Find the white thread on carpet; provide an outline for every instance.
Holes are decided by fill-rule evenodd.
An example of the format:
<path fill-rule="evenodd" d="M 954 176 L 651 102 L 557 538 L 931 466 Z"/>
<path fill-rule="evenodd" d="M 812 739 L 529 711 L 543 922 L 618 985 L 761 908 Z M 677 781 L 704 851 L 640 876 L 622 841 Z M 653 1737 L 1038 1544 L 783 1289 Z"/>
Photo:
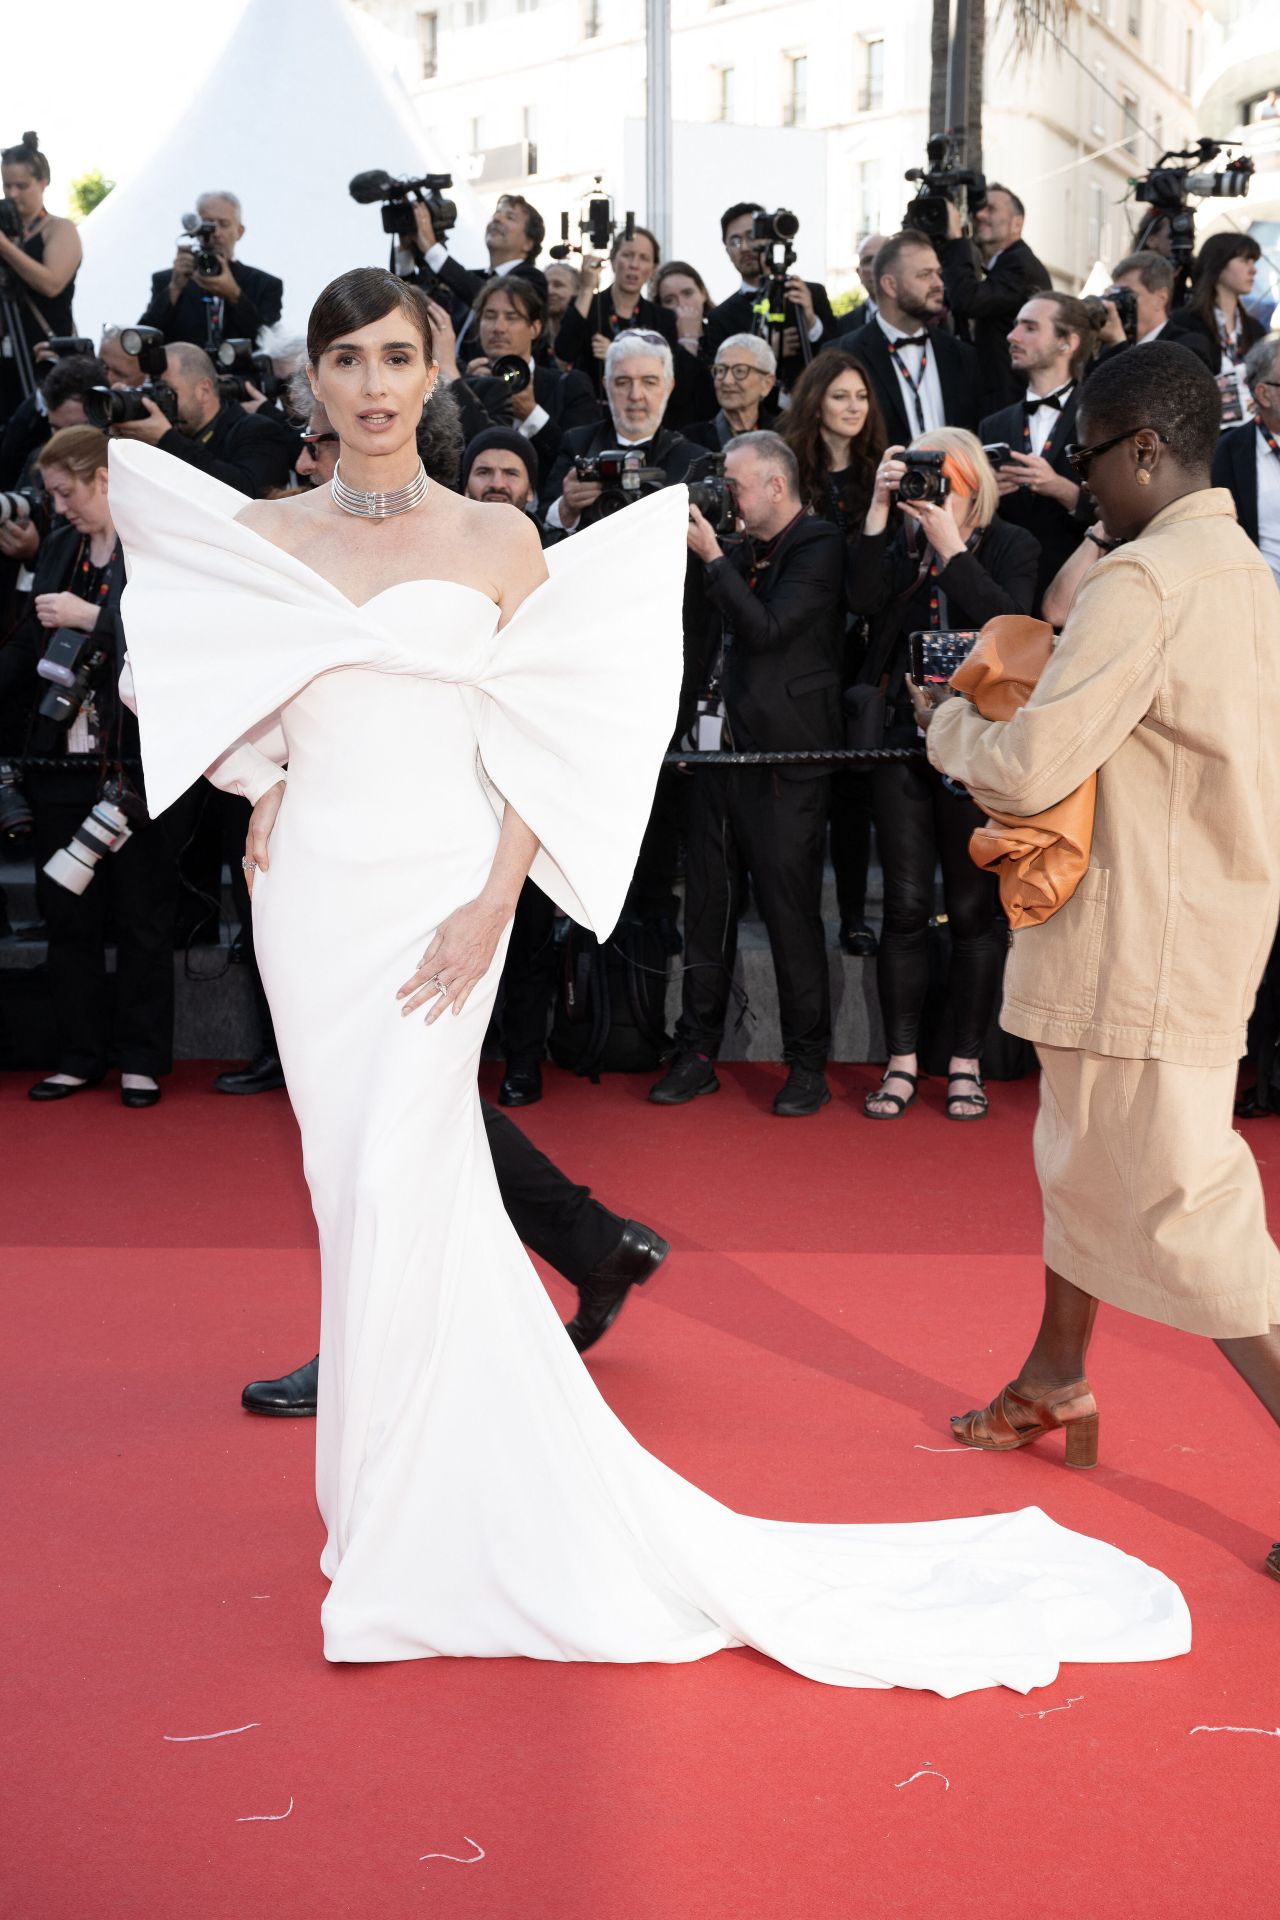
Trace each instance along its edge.
<path fill-rule="evenodd" d="M 294 1798 L 290 1796 L 289 1804 L 284 1813 L 277 1815 L 238 1816 L 236 1823 L 269 1822 L 276 1822 L 289 1817 L 294 1809 Z"/>
<path fill-rule="evenodd" d="M 1203 1732 L 1224 1732 L 1258 1734 L 1264 1737 L 1273 1737 L 1280 1738 L 1280 1727 L 1273 1729 L 1266 1729 L 1254 1727 L 1232 1726 L 1218 1726 L 1198 1725 L 1189 1730 L 1192 1734 Z"/>
<path fill-rule="evenodd" d="M 922 1777 L 936 1777 L 942 1779 L 944 1783 L 944 1790 L 949 1790 L 950 1783 L 948 1777 L 939 1771 L 930 1767 L 926 1767 L 918 1770 L 902 1782 L 894 1783 L 898 1790 Z"/>
<path fill-rule="evenodd" d="M 1069 1697 L 1065 1704 L 1047 1709 L 1031 1711 L 1025 1713 L 1019 1712 L 1018 1717 L 1023 1718 L 1033 1717 L 1041 1720 L 1048 1715 L 1067 1710 L 1083 1700 L 1084 1696 Z"/>
<path fill-rule="evenodd" d="M 247 1723 L 243 1726 L 209 1733 L 190 1736 L 176 1736 L 164 1735 L 163 1739 L 170 1742 L 181 1743 L 217 1739 L 244 1732 L 252 1728 L 259 1727 L 262 1723 Z"/>
<path fill-rule="evenodd" d="M 485 1850 L 473 1839 L 469 1836 L 463 1835 L 464 1839 L 470 1845 L 477 1850 L 473 1858 L 468 1859 L 439 1852 L 433 1852 L 420 1856 L 420 1861 L 426 1861 L 434 1859 L 440 1859 L 468 1865 L 477 1864 L 486 1857 Z"/>
<path fill-rule="evenodd" d="M 913 1450 L 921 1450 L 933 1453 L 951 1453 L 972 1454 L 983 1450 L 964 1446 L 942 1447 L 933 1447 L 918 1443 L 913 1443 Z"/>

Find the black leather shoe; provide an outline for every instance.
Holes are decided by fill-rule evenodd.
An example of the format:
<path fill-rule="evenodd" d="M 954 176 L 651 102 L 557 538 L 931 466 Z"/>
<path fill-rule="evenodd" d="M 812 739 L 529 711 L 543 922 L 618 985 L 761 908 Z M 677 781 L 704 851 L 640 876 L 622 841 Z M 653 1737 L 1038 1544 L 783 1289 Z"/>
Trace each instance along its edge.
<path fill-rule="evenodd" d="M 318 1375 L 318 1355 L 309 1362 L 278 1379 L 251 1382 L 242 1390 L 242 1406 L 249 1412 L 278 1417 L 315 1417 L 316 1411 Z"/>
<path fill-rule="evenodd" d="M 579 1309 L 566 1329 L 577 1351 L 583 1353 L 605 1333 L 616 1318 L 632 1285 L 642 1284 L 658 1270 L 670 1250 L 669 1244 L 651 1229 L 628 1219 L 616 1247 L 579 1286 Z"/>
<path fill-rule="evenodd" d="M 542 1098 L 543 1090 L 540 1066 L 537 1062 L 525 1063 L 508 1063 L 498 1096 L 499 1105 L 505 1107 L 521 1107 L 536 1103 Z"/>
<path fill-rule="evenodd" d="M 140 1109 L 149 1108 L 158 1104 L 161 1098 L 161 1088 L 157 1086 L 153 1088 L 121 1088 L 121 1105 L 127 1108 Z"/>
<path fill-rule="evenodd" d="M 217 1076 L 213 1084 L 216 1091 L 227 1094 L 255 1094 L 284 1088 L 286 1083 L 278 1056 L 271 1051 L 255 1057 L 245 1068 L 225 1071 Z"/>
<path fill-rule="evenodd" d="M 27 1097 L 34 1101 L 44 1102 L 61 1100 L 101 1085 L 103 1076 L 99 1075 L 78 1084 L 68 1084 L 48 1078 L 41 1080 L 28 1089 Z"/>
<path fill-rule="evenodd" d="M 873 929 L 864 921 L 840 923 L 839 945 L 845 953 L 853 957 L 874 958 L 878 952 L 878 941 Z"/>
<path fill-rule="evenodd" d="M 711 1060 L 696 1052 L 685 1052 L 674 1059 L 664 1077 L 651 1087 L 648 1098 L 651 1103 L 671 1105 L 683 1104 L 702 1094 L 718 1092 L 720 1085 Z"/>
<path fill-rule="evenodd" d="M 832 1097 L 823 1072 L 792 1065 L 786 1082 L 773 1101 L 773 1112 L 780 1117 L 802 1117 L 816 1114 Z"/>

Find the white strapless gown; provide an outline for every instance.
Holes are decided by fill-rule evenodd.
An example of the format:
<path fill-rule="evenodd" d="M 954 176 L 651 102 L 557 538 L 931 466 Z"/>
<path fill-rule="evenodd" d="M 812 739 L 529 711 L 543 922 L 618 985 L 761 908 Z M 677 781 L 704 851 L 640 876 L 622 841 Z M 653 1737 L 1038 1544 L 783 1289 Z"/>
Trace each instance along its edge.
<path fill-rule="evenodd" d="M 323 1257 L 316 1489 L 325 1528 L 324 1654 L 333 1661 L 382 1661 L 444 1654 L 619 1662 L 682 1662 L 745 1643 L 819 1682 L 924 1688 L 949 1696 L 1000 1683 L 1020 1691 L 1052 1682 L 1061 1662 L 1151 1661 L 1187 1651 L 1191 1625 L 1181 1593 L 1166 1577 L 1109 1545 L 1063 1529 L 1041 1511 L 903 1525 L 800 1525 L 745 1517 L 722 1506 L 647 1453 L 612 1414 L 578 1358 L 501 1205 L 479 1110 L 476 1069 L 504 955 L 458 1017 L 402 1019 L 395 998 L 443 916 L 478 893 L 492 863 L 504 794 L 542 841 L 533 876 L 572 917 L 606 935 L 622 903 L 673 716 L 680 671 L 685 489 L 672 487 L 550 550 L 550 576 L 498 633 L 498 609 L 481 592 L 430 578 L 390 588 L 359 609 L 308 568 L 235 520 L 243 497 L 146 445 L 112 443 L 110 495 L 129 570 L 123 606 L 152 808 L 158 812 L 201 772 L 253 799 L 289 769 L 268 871 L 254 886 L 255 939 L 301 1139 Z"/>

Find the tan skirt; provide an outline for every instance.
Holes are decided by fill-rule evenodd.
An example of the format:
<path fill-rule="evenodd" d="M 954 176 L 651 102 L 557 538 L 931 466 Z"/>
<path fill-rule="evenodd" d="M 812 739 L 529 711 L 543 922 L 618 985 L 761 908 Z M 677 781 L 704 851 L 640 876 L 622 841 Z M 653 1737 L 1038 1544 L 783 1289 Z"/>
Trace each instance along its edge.
<path fill-rule="evenodd" d="M 1034 1139 L 1035 1162 L 1044 1200 L 1046 1265 L 1098 1300 L 1192 1333 L 1221 1338 L 1257 1336 L 1280 1324 L 1280 1255 L 1267 1230 L 1261 1182 L 1253 1155 L 1232 1124 L 1237 1068 L 1192 1066 L 1040 1046 L 1041 1098 Z"/>

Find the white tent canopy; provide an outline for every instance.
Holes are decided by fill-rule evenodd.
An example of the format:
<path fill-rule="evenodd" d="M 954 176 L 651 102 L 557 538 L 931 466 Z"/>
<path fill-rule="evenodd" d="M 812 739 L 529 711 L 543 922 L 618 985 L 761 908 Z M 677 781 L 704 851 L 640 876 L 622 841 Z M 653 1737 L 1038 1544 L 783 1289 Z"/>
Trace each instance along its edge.
<path fill-rule="evenodd" d="M 284 323 L 291 332 L 303 333 L 310 305 L 327 280 L 356 265 L 387 265 L 389 244 L 376 205 L 359 205 L 348 196 L 348 181 L 357 172 L 380 167 L 395 175 L 451 170 L 417 118 L 402 84 L 390 71 L 382 71 L 346 0 L 251 0 L 214 70 L 196 81 L 188 110 L 163 136 L 146 161 L 81 224 L 84 254 L 73 305 L 78 332 L 95 338 L 103 325 L 134 323 L 148 304 L 151 274 L 171 262 L 183 215 L 202 191 L 230 190 L 243 202 L 245 233 L 236 256 L 284 279 Z M 458 178 L 452 194 L 461 216 L 449 243 L 467 264 L 483 261 L 483 216 L 467 181 Z M 194 71 L 189 61 L 175 60 L 174 75 Z"/>

